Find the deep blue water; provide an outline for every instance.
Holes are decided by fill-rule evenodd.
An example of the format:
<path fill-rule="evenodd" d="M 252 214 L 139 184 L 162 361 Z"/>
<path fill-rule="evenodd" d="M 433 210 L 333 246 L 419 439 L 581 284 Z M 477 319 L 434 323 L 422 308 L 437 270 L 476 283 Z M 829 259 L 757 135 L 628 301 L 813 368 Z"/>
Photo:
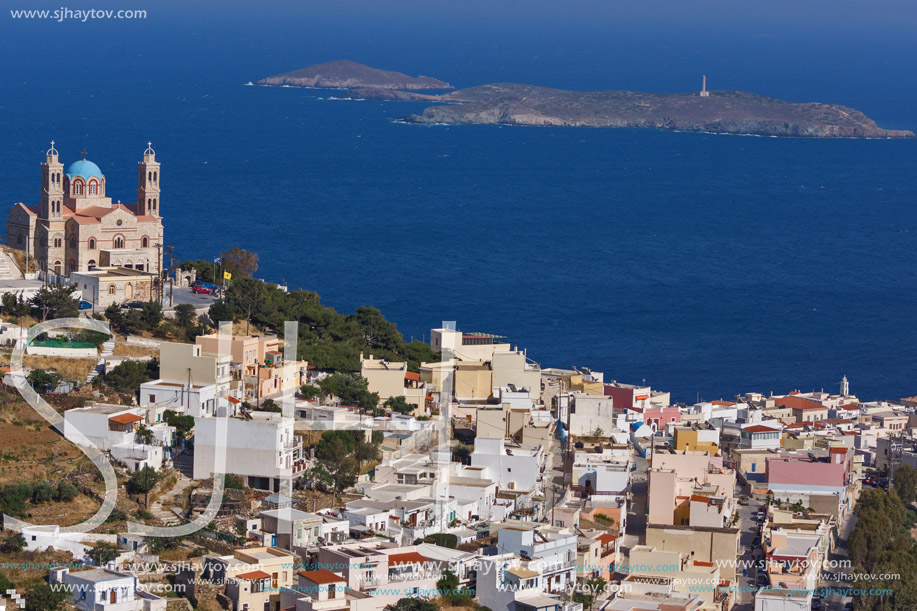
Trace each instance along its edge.
<path fill-rule="evenodd" d="M 917 83 L 902 77 L 917 56 L 917 44 L 905 36 L 877 35 L 852 50 L 844 33 L 804 36 L 797 32 L 652 32 L 581 30 L 546 38 L 547 24 L 529 24 L 513 38 L 495 23 L 474 31 L 451 31 L 445 24 L 412 31 L 336 23 L 331 15 L 324 23 L 274 24 L 254 31 L 221 16 L 178 25 L 165 19 L 130 25 L 4 23 L 0 54 L 20 59 L 0 65 L 0 201 L 38 201 L 42 153 L 53 138 L 67 164 L 84 146 L 106 174 L 109 196 L 135 201 L 136 165 L 149 138 L 161 161 L 166 238 L 180 258 L 208 258 L 235 245 L 260 253 L 260 276 L 316 291 L 343 312 L 364 304 L 378 306 L 409 337 L 422 338 L 443 320 L 456 320 L 461 329 L 505 334 L 544 366 L 588 366 L 614 379 L 671 390 L 677 400 L 729 397 L 736 392 L 831 388 L 846 374 L 862 398 L 896 398 L 917 392 L 917 212 L 917 141 L 798 140 L 621 130 L 414 126 L 395 123 L 397 116 L 423 109 L 417 104 L 333 101 L 334 92 L 242 86 L 262 76 L 339 57 L 448 80 L 459 86 L 509 79 L 570 88 L 692 89 L 705 71 L 715 86 L 744 89 L 800 101 L 816 100 L 854 105 L 888 127 L 917 128 Z"/>

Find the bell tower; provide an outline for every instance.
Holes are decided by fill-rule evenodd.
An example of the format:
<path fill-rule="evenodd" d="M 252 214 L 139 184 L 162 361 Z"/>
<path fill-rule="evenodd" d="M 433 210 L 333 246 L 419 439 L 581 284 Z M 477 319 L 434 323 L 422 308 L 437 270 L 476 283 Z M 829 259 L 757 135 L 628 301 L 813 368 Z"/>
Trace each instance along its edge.
<path fill-rule="evenodd" d="M 148 142 L 148 147 L 144 153 L 143 161 L 138 163 L 139 168 L 138 177 L 137 210 L 138 217 L 147 215 L 160 218 L 159 208 L 160 190 L 159 181 L 160 165 L 155 159 L 155 153 L 151 146 L 151 142 Z"/>
<path fill-rule="evenodd" d="M 62 219 L 62 206 L 64 198 L 63 181 L 63 166 L 58 157 L 58 152 L 54 146 L 54 141 L 51 141 L 51 147 L 46 153 L 46 160 L 42 165 L 42 186 L 40 204 L 40 217 L 44 219 Z"/>

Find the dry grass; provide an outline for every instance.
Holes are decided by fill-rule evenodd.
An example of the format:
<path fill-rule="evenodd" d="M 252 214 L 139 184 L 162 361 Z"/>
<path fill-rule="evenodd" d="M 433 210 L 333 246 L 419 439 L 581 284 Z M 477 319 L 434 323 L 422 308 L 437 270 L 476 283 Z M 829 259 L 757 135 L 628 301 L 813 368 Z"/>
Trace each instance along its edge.
<path fill-rule="evenodd" d="M 124 357 L 144 357 L 148 356 L 157 357 L 159 356 L 159 349 L 140 346 L 129 345 L 122 341 L 118 341 L 115 345 L 113 352 L 113 356 Z"/>
<path fill-rule="evenodd" d="M 23 361 L 25 367 L 56 371 L 66 379 L 74 380 L 80 383 L 84 382 L 88 374 L 97 364 L 97 359 L 88 358 L 82 359 L 67 358 L 46 356 L 31 356 L 25 355 Z"/>
<path fill-rule="evenodd" d="M 10 254 L 20 270 L 26 272 L 26 264 L 27 256 L 26 252 L 21 250 L 12 248 L 6 245 L 0 245 L 0 248 L 5 252 Z M 35 272 L 39 269 L 37 263 L 33 257 L 28 257 L 29 265 L 28 272 Z"/>

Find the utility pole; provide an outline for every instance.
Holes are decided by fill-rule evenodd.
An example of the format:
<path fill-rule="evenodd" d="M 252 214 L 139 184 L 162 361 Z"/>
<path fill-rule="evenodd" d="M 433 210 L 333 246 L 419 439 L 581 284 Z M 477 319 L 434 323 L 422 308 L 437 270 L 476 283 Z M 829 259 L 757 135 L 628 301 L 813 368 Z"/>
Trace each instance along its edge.
<path fill-rule="evenodd" d="M 167 245 L 168 252 L 170 261 L 169 266 L 169 307 L 173 307 L 174 274 L 173 263 L 173 255 L 174 245 Z"/>
<path fill-rule="evenodd" d="M 261 367 L 260 362 L 257 358 L 256 361 L 256 411 L 260 411 L 260 369 Z"/>
<path fill-rule="evenodd" d="M 156 266 L 157 272 L 158 302 L 162 305 L 162 288 L 163 284 L 162 271 L 162 245 L 159 241 L 154 244 L 157 250 L 157 255 Z M 152 294 L 151 296 L 150 295 L 152 301 Z"/>

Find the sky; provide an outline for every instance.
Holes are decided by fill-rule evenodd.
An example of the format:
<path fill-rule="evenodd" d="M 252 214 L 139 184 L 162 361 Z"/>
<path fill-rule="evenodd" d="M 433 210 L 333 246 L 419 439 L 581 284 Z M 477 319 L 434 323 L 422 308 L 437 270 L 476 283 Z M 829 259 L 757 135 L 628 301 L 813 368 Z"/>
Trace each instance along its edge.
<path fill-rule="evenodd" d="M 0 107 L 5 88 L 32 81 L 96 79 L 116 83 L 131 80 L 250 80 L 342 57 L 377 67 L 438 77 L 461 87 L 505 80 L 572 89 L 625 89 L 663 92 L 696 90 L 700 75 L 707 74 L 709 88 L 738 89 L 800 102 L 818 101 L 855 106 L 889 127 L 907 127 L 907 109 L 917 107 L 917 85 L 911 77 L 917 57 L 917 2 L 901 0 L 773 0 L 766 2 L 742 0 L 563 0 L 467 0 L 447 2 L 440 0 L 292 0 L 187 2 L 183 0 L 1 0 L 4 8 L 80 8 L 147 9 L 148 18 L 140 21 L 65 22 L 13 20 L 5 9 L 0 19 Z"/>

